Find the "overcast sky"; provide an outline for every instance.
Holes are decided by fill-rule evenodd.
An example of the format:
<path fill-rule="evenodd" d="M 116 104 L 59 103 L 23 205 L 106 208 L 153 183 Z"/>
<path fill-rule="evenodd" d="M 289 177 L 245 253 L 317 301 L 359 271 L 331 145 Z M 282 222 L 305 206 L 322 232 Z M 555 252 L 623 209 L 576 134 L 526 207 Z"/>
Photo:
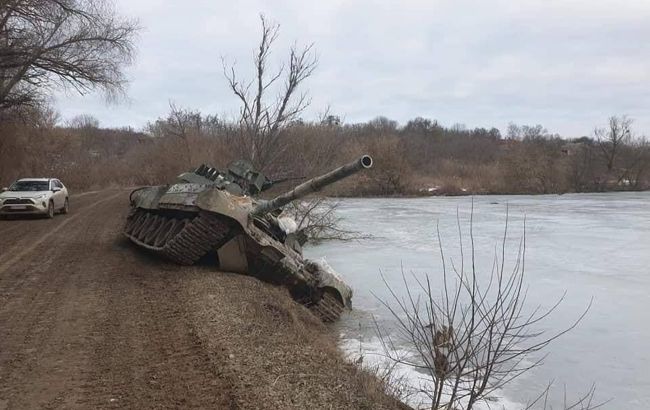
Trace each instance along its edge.
<path fill-rule="evenodd" d="M 64 119 L 86 112 L 96 116 L 103 126 L 132 126 L 139 129 L 147 122 L 167 113 L 169 101 L 204 112 L 234 116 L 238 103 L 228 90 L 221 70 L 221 56 L 236 62 L 243 75 L 250 75 L 252 55 L 260 34 L 259 12 L 282 25 L 274 54 L 278 63 L 295 40 L 300 44 L 315 43 L 320 65 L 306 84 L 313 103 L 303 117 L 312 119 L 328 105 L 347 122 L 366 121 L 382 114 L 403 123 L 418 116 L 436 119 L 445 126 L 460 123 L 470 127 L 497 127 L 504 130 L 509 122 L 544 125 L 549 131 L 568 136 L 588 135 L 611 115 L 626 114 L 635 119 L 635 130 L 650 136 L 650 0 L 510 0 L 326 1 L 116 0 L 122 14 L 139 19 L 143 29 L 139 36 L 137 61 L 129 70 L 128 101 L 108 106 L 100 95 L 79 96 L 60 94 L 56 103 Z"/>

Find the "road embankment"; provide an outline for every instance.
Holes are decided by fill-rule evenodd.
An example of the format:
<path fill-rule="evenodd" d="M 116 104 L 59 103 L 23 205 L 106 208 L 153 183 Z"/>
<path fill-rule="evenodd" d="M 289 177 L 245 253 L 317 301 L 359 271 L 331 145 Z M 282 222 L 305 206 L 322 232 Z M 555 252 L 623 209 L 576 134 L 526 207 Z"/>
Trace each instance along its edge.
<path fill-rule="evenodd" d="M 127 211 L 128 191 L 108 190 L 71 197 L 71 214 L 51 219 L 0 220 L 0 409 L 29 408 L 211 408 L 215 409 L 394 408 L 402 407 L 384 394 L 379 381 L 343 360 L 336 346 L 336 335 L 303 308 L 293 302 L 283 288 L 275 287 L 245 276 L 216 272 L 211 266 L 182 267 L 163 262 L 133 247 L 119 234 Z"/>

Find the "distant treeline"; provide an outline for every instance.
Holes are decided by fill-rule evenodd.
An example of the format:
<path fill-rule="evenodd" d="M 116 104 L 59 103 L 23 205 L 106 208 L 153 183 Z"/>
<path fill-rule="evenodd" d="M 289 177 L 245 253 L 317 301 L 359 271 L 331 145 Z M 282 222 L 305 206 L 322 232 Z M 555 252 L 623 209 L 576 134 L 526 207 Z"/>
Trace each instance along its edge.
<path fill-rule="evenodd" d="M 328 193 L 335 195 L 442 195 L 504 193 L 554 193 L 649 189 L 650 148 L 645 139 L 633 135 L 631 119 L 613 116 L 606 127 L 587 137 L 567 138 L 549 134 L 542 126 L 510 126 L 504 136 L 498 129 L 445 127 L 432 120 L 417 117 L 403 125 L 382 116 L 366 123 L 344 124 L 336 116 L 328 115 L 316 122 L 294 121 L 281 130 L 277 139 L 265 150 L 251 149 L 245 127 L 216 117 L 172 106 L 169 114 L 152 122 L 143 130 L 100 128 L 96 120 L 88 116 L 77 117 L 63 126 L 57 124 L 57 116 L 48 110 L 23 110 L 19 113 L 4 114 L 0 126 L 0 181 L 4 186 L 16 178 L 30 176 L 57 176 L 74 189 L 83 190 L 109 186 L 153 185 L 171 181 L 177 174 L 203 163 L 224 167 L 233 159 L 243 157 L 261 166 L 270 177 L 312 177 L 365 152 L 373 155 L 376 165 L 371 171 L 333 187 Z M 250 158 L 249 152 L 258 153 L 256 158 Z"/>
<path fill-rule="evenodd" d="M 504 136 L 496 129 L 445 127 L 430 119 L 416 118 L 402 125 L 383 117 L 361 124 L 343 124 L 337 116 L 325 114 L 318 121 L 306 122 L 299 120 L 310 101 L 303 83 L 313 74 L 319 62 L 312 43 L 300 47 L 297 42 L 285 52 L 285 62 L 276 68 L 269 59 L 281 26 L 260 15 L 261 33 L 252 62 L 252 79 L 224 60 L 223 75 L 234 99 L 239 103 L 238 117 L 232 121 L 171 105 L 169 114 L 152 122 L 143 130 L 100 128 L 96 118 L 80 116 L 62 126 L 48 104 L 54 90 L 61 89 L 85 94 L 91 91 L 103 91 L 110 97 L 122 94 L 126 80 L 124 69 L 134 60 L 138 22 L 119 14 L 112 3 L 105 0 L 52 2 L 24 0 L 0 2 L 0 181 L 4 186 L 19 177 L 52 175 L 61 178 L 73 189 L 84 190 L 113 185 L 126 186 L 159 184 L 172 180 L 177 174 L 205 162 L 222 168 L 234 158 L 245 158 L 272 177 L 312 177 L 365 152 L 374 156 L 376 165 L 371 171 L 334 186 L 327 193 L 339 195 L 402 195 L 488 193 L 542 193 L 648 189 L 649 148 L 644 139 L 633 135 L 631 119 L 612 116 L 607 127 L 579 139 L 565 139 L 550 134 L 541 126 L 510 126 Z"/>

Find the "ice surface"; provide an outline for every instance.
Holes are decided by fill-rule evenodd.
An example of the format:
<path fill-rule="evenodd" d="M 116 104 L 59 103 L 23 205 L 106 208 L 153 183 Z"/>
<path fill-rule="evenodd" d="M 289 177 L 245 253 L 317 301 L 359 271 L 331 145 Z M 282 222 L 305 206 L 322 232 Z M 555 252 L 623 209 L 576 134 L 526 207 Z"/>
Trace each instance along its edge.
<path fill-rule="evenodd" d="M 474 198 L 473 233 L 479 275 L 488 276 L 494 255 L 503 236 L 508 211 L 509 238 L 506 243 L 506 266 L 512 267 L 526 225 L 526 281 L 529 286 L 527 305 L 549 307 L 567 291 L 565 300 L 560 307 L 540 328 L 550 332 L 566 327 L 579 316 L 593 298 L 593 306 L 579 326 L 549 346 L 544 366 L 512 384 L 502 392 L 513 403 L 523 403 L 537 396 L 552 379 L 556 387 L 549 404 L 560 409 L 565 383 L 570 398 L 585 393 L 594 382 L 597 386 L 596 399 L 614 399 L 609 408 L 650 408 L 650 351 L 647 347 L 650 334 L 650 192 L 635 193 L 575 194 L 535 196 L 478 196 Z M 354 289 L 356 311 L 345 317 L 340 326 L 350 340 L 370 340 L 375 334 L 371 313 L 388 332 L 396 327 L 394 321 L 378 300 L 390 297 L 382 278 L 398 291 L 402 285 L 402 269 L 409 275 L 423 276 L 427 272 L 433 281 L 440 280 L 442 265 L 437 233 L 439 229 L 447 265 L 460 262 L 459 224 L 466 258 L 470 243 L 469 223 L 472 205 L 471 197 L 429 197 L 410 199 L 349 199 L 341 201 L 338 210 L 346 228 L 370 234 L 372 238 L 351 242 L 328 241 L 305 250 L 306 256 L 316 259 L 323 255 Z"/>

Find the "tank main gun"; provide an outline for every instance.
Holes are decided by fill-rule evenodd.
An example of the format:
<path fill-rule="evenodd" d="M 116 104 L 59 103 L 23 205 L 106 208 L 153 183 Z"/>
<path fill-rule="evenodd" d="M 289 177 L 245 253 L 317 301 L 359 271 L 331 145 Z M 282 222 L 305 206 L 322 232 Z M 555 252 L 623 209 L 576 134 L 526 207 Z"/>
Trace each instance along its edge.
<path fill-rule="evenodd" d="M 369 155 L 363 155 L 358 159 L 331 171 L 325 174 L 311 179 L 299 185 L 293 189 L 268 201 L 260 202 L 253 210 L 253 215 L 262 215 L 273 211 L 280 208 L 297 199 L 305 196 L 311 193 L 316 192 L 329 185 L 356 173 L 364 169 L 368 169 L 372 167 L 373 161 Z"/>

